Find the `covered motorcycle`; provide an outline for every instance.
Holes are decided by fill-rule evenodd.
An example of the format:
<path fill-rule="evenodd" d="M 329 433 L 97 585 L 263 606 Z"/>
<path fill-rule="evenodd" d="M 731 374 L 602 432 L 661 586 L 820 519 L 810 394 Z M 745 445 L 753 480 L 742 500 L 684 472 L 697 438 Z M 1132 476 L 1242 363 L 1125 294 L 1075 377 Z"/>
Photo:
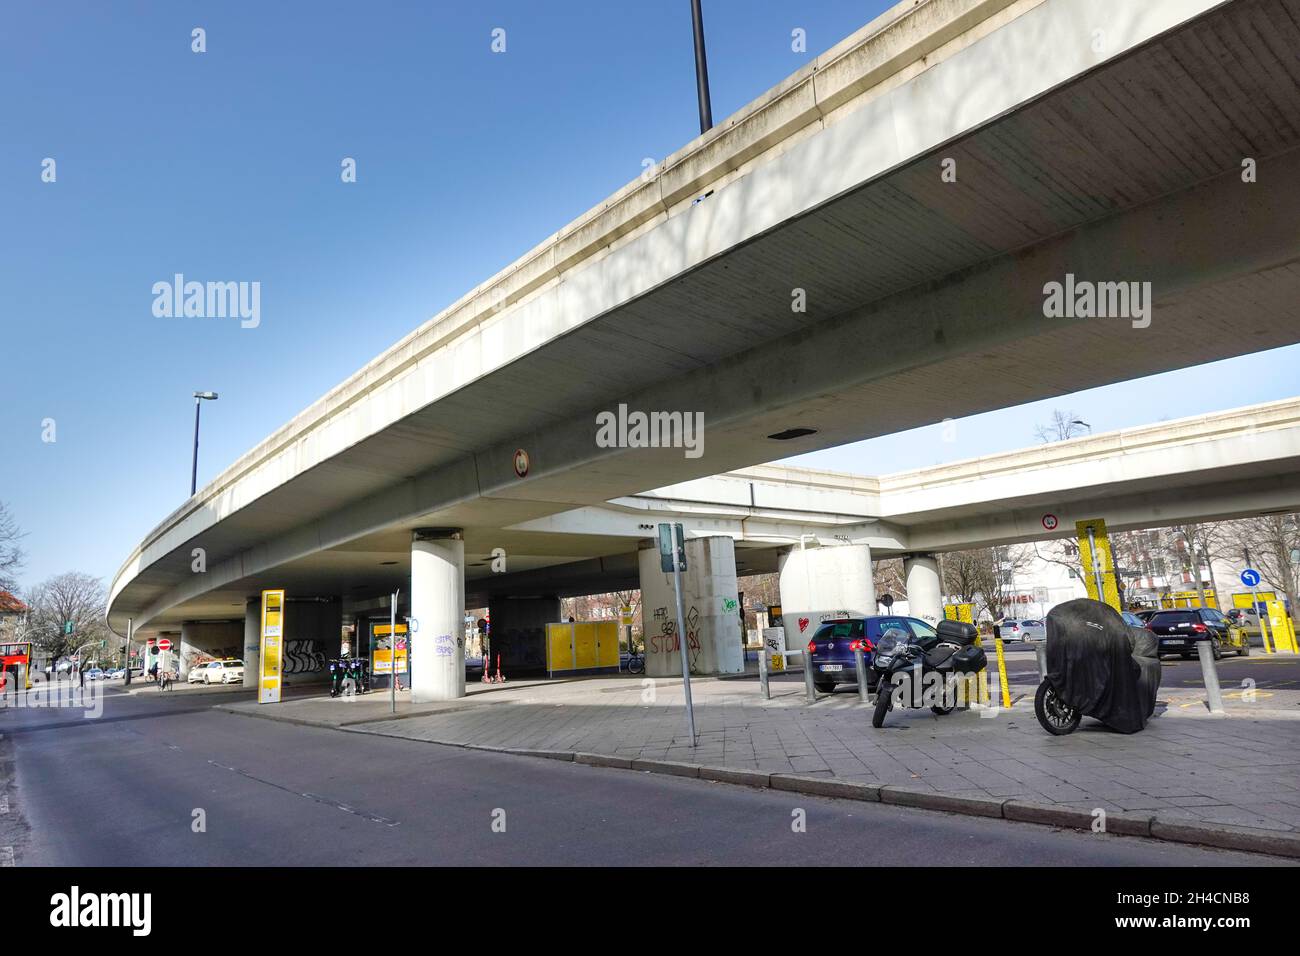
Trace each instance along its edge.
<path fill-rule="evenodd" d="M 1143 729 L 1154 710 L 1160 683 L 1160 667 L 1154 635 L 1144 629 L 1129 626 L 1117 611 L 1105 603 L 1085 598 L 1060 604 L 1047 614 L 1046 675 L 1035 696 L 1035 712 L 1042 727 L 1054 735 L 1068 734 L 1076 728 L 1082 716 L 1092 717 L 1121 733 L 1134 733 Z"/>

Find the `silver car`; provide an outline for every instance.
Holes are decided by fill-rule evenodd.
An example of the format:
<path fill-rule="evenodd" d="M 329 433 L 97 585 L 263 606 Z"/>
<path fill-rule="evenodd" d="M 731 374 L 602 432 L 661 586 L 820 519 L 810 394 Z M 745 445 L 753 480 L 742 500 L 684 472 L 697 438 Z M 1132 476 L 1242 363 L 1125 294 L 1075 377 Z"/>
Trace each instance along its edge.
<path fill-rule="evenodd" d="M 1005 642 L 1013 642 L 1020 641 L 1033 642 L 1046 640 L 1046 630 L 1045 623 L 1038 619 L 1028 619 L 1018 620 L 1007 618 L 997 623 L 1001 638 Z"/>

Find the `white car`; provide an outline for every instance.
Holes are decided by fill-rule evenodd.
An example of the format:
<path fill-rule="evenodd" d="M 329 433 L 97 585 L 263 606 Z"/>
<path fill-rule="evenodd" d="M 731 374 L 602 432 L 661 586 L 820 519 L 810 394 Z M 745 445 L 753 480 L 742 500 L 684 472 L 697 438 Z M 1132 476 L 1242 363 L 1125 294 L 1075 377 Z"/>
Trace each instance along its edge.
<path fill-rule="evenodd" d="M 211 662 L 204 670 L 204 683 L 208 684 L 215 683 L 227 684 L 236 683 L 242 683 L 244 676 L 244 665 L 242 660 L 227 659 Z"/>
<path fill-rule="evenodd" d="M 207 683 L 206 675 L 207 671 L 211 664 L 217 662 L 204 663 L 191 667 L 187 679 L 187 683 L 191 684 L 196 683 Z"/>

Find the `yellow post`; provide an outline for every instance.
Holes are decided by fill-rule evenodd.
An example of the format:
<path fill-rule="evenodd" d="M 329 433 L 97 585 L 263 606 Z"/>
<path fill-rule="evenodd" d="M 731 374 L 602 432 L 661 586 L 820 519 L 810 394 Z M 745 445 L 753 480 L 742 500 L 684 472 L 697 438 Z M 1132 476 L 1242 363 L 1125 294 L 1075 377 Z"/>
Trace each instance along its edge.
<path fill-rule="evenodd" d="M 995 643 L 997 663 L 999 675 L 1003 706 L 1006 710 L 1011 708 L 1011 703 L 1008 680 L 1003 650 L 1003 642 L 999 637 L 995 637 Z"/>
<path fill-rule="evenodd" d="M 1267 610 L 1275 647 L 1278 651 L 1285 650 L 1296 652 L 1297 647 L 1294 629 L 1286 610 L 1285 603 L 1281 601 L 1268 601 Z"/>
<path fill-rule="evenodd" d="M 1104 519 L 1085 519 L 1075 523 L 1084 582 L 1089 598 L 1109 604 L 1118 611 L 1122 611 L 1110 544 Z"/>

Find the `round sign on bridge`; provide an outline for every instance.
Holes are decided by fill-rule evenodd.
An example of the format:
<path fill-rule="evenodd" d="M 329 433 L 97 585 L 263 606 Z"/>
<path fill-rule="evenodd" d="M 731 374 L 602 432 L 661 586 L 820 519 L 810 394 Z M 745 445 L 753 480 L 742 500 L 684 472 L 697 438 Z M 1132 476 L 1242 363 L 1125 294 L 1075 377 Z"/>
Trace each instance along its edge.
<path fill-rule="evenodd" d="M 1248 587 L 1255 587 L 1261 582 L 1261 576 L 1257 570 L 1250 568 L 1243 570 L 1240 576 L 1242 583 Z"/>
<path fill-rule="evenodd" d="M 1042 516 L 1041 523 L 1045 530 L 1052 531 L 1058 527 L 1059 522 L 1058 517 L 1054 514 L 1049 513 Z"/>

